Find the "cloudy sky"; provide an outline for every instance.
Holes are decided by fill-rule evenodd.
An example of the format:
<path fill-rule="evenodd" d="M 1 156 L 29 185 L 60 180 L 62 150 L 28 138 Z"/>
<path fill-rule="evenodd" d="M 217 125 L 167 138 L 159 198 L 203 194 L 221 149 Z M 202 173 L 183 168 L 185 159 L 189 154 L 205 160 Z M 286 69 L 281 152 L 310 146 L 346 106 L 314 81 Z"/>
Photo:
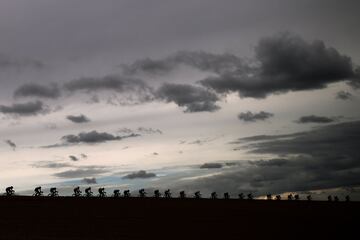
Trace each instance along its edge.
<path fill-rule="evenodd" d="M 61 184 L 70 186 L 80 184 L 98 184 L 109 187 L 122 186 L 134 189 L 139 186 L 208 191 L 254 192 L 259 194 L 328 189 L 345 189 L 353 191 L 360 183 L 360 157 L 358 149 L 360 142 L 360 59 L 359 2 L 354 0 L 337 1 L 333 0 L 305 1 L 285 0 L 186 0 L 180 1 L 158 0 L 99 0 L 1 0 L 0 5 L 0 133 L 1 139 L 0 188 L 11 185 L 20 190 L 30 189 L 37 185 Z"/>

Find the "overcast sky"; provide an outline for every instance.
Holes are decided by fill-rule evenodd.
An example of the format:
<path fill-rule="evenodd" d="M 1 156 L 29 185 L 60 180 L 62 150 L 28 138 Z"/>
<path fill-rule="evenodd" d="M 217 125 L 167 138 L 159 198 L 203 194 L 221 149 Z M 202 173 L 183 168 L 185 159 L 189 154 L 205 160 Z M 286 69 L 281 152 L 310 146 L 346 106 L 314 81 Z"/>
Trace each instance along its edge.
<path fill-rule="evenodd" d="M 121 177 L 132 173 L 134 178 L 146 179 L 145 184 L 173 188 L 216 190 L 265 192 L 307 191 L 326 188 L 353 187 L 359 185 L 360 158 L 357 149 L 360 143 L 360 67 L 359 1 L 351 0 L 339 1 L 331 0 L 305 1 L 285 0 L 185 0 L 181 1 L 157 0 L 72 0 L 1 0 L 0 5 L 0 135 L 0 189 L 11 184 L 18 189 L 26 189 L 38 185 L 86 178 Z M 297 179 L 290 179 L 294 173 L 303 173 Z M 197 169 L 189 176 L 188 166 Z M 180 178 L 188 180 L 183 185 L 176 181 Z M 158 175 L 151 173 L 167 168 Z M 198 168 L 208 162 L 210 167 Z M 126 178 L 127 185 L 133 178 Z"/>

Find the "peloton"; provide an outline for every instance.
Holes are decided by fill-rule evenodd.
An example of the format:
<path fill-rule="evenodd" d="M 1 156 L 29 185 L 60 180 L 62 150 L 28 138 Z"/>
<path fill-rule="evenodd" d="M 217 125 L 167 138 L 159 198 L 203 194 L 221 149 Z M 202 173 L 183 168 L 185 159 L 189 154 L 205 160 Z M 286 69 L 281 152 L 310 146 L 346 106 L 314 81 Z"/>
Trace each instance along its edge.
<path fill-rule="evenodd" d="M 53 187 L 51 188 L 50 189 L 50 194 L 49 192 L 48 196 L 55 197 L 59 196 L 58 193 L 57 188 Z"/>
<path fill-rule="evenodd" d="M 89 187 L 85 189 L 85 197 L 92 197 L 93 196 L 93 192 L 91 191 L 91 187 Z"/>
<path fill-rule="evenodd" d="M 36 197 L 41 196 L 43 195 L 43 191 L 41 190 L 41 186 L 39 186 L 34 189 L 34 193 L 33 196 L 38 196 Z"/>
<path fill-rule="evenodd" d="M 99 195 L 97 196 L 102 197 L 106 197 L 106 195 L 105 188 L 101 187 L 103 188 L 99 188 L 98 191 Z"/>
<path fill-rule="evenodd" d="M 76 197 L 80 197 L 82 192 L 81 191 L 79 186 L 78 186 L 74 188 L 73 191 L 74 192 L 72 196 Z"/>
<path fill-rule="evenodd" d="M 13 186 L 8 187 L 6 189 L 6 194 L 5 192 L 6 196 L 13 196 L 15 193 L 14 189 L 13 191 Z"/>

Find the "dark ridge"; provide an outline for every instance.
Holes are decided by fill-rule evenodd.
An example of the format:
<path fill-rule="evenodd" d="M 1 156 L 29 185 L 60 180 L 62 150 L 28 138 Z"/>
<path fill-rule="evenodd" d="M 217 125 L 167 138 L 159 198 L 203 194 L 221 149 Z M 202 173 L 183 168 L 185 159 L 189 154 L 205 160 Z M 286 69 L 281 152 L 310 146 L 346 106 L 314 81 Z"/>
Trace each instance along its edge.
<path fill-rule="evenodd" d="M 106 198 L 42 197 L 10 196 L 12 197 L 0 197 L 0 211 L 3 215 L 0 219 L 0 239 L 65 239 L 69 240 L 80 239 L 171 239 L 278 239 L 282 236 L 291 236 L 291 239 L 345 239 L 358 233 L 357 221 L 360 216 L 360 202 L 286 201 L 274 201 L 256 200 L 250 201 L 234 199 L 182 199 L 174 198 L 170 199 L 140 198 Z"/>

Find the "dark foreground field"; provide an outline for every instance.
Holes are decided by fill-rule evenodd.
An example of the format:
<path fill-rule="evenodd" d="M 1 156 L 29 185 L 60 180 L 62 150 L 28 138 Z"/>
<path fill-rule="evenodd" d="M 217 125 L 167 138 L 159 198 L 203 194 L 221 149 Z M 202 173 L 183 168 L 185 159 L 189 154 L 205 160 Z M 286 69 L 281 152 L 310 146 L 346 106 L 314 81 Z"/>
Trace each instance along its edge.
<path fill-rule="evenodd" d="M 78 239 L 209 239 L 341 239 L 360 239 L 359 228 L 360 206 L 359 202 L 338 202 L 274 201 L 256 200 L 252 201 L 195 199 L 143 199 L 133 198 L 129 199 L 95 198 L 90 199 L 65 197 L 53 198 L 13 197 L 0 197 L 0 239 L 65 239 L 69 240 Z"/>

